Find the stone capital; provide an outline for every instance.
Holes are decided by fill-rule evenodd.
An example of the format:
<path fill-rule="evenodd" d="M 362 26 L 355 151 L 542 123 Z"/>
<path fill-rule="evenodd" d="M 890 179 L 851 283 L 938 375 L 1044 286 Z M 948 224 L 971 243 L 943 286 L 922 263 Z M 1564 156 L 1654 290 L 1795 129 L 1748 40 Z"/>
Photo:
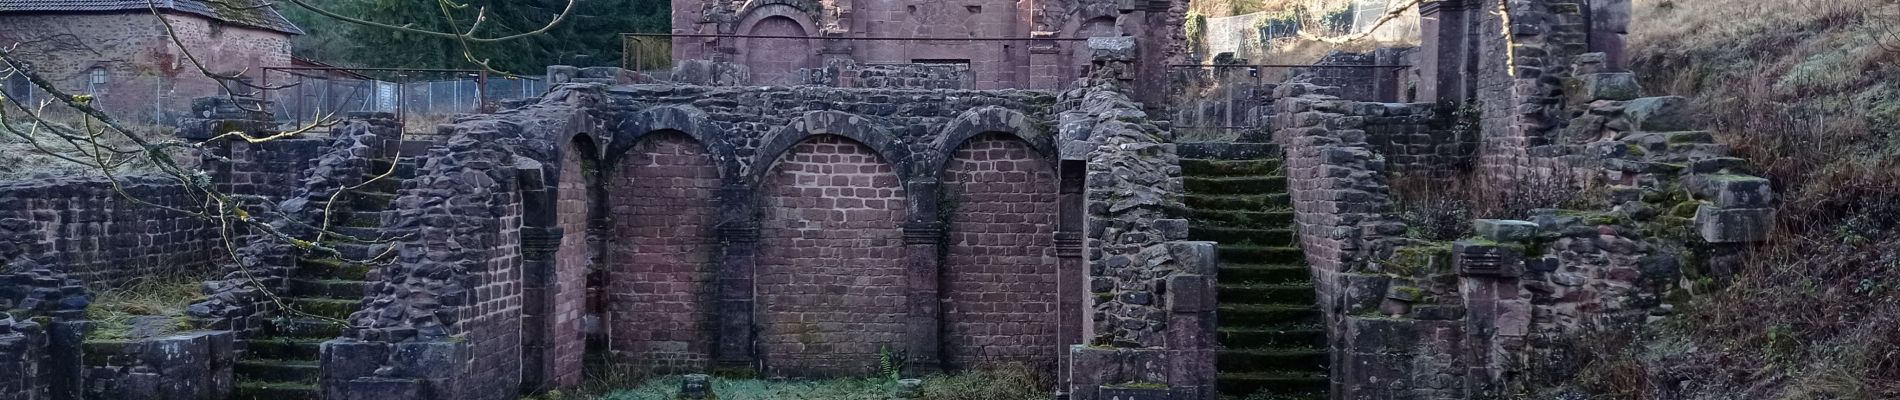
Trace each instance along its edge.
<path fill-rule="evenodd" d="M 933 221 L 917 221 L 904 224 L 903 229 L 904 244 L 937 244 L 942 241 L 946 226 L 942 223 Z"/>
<path fill-rule="evenodd" d="M 522 254 L 526 260 L 549 260 L 558 249 L 564 236 L 564 230 L 560 227 L 523 227 L 521 231 Z"/>

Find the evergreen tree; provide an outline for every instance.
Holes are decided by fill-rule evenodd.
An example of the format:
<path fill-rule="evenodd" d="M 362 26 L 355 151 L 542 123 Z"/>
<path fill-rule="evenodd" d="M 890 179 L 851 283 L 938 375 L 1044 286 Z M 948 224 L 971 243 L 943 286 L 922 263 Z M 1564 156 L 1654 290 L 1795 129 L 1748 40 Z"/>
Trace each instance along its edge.
<path fill-rule="evenodd" d="M 664 0 L 576 0 L 574 12 L 548 32 L 519 39 L 493 43 L 470 43 L 471 57 L 488 61 L 492 68 L 511 73 L 536 74 L 549 65 L 610 66 L 620 64 L 622 46 L 620 34 L 634 32 L 666 32 L 669 28 L 670 1 Z M 356 25 L 325 17 L 286 3 L 285 14 L 311 34 L 299 39 L 297 54 L 327 63 L 366 67 L 445 68 L 477 68 L 454 39 Z M 478 9 L 486 7 L 486 18 L 476 36 L 493 37 L 529 32 L 541 28 L 562 11 L 568 0 L 468 0 L 462 7 L 449 10 L 454 19 L 445 19 L 437 0 L 341 0 L 324 5 L 335 12 L 379 22 L 441 32 L 465 31 L 473 22 Z"/>

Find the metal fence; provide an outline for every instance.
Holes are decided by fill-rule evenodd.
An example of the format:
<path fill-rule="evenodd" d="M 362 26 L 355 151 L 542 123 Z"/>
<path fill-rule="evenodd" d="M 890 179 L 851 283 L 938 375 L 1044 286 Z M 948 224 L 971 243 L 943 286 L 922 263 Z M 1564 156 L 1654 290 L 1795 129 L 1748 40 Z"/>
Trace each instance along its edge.
<path fill-rule="evenodd" d="M 438 120 L 454 114 L 475 113 L 491 110 L 497 101 L 537 96 L 547 89 L 541 78 L 533 76 L 492 77 L 484 71 L 474 70 L 309 67 L 305 68 L 265 68 L 261 97 L 272 103 L 272 113 L 287 126 L 300 125 L 351 112 L 386 112 L 395 114 L 400 122 L 414 119 Z"/>

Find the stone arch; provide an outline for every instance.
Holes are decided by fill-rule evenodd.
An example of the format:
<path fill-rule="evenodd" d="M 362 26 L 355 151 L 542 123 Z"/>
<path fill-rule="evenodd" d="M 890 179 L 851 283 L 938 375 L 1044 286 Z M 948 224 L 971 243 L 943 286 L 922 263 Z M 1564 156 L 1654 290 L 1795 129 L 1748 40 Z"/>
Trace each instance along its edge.
<path fill-rule="evenodd" d="M 613 161 L 605 175 L 605 212 L 611 221 L 603 250 L 605 327 L 610 330 L 610 349 L 617 361 L 643 371 L 669 373 L 702 371 L 710 365 L 716 331 L 715 277 L 718 243 L 716 232 L 721 212 L 716 199 L 725 179 L 713 146 L 677 129 L 659 129 L 628 136 L 631 140 L 614 142 L 621 152 L 609 155 Z"/>
<path fill-rule="evenodd" d="M 916 170 L 912 166 L 912 154 L 893 135 L 862 116 L 838 111 L 810 111 L 766 135 L 751 162 L 750 181 L 758 185 L 775 161 L 780 159 L 789 149 L 813 136 L 824 135 L 835 135 L 844 137 L 868 147 L 893 167 L 900 177 L 908 177 L 910 172 Z"/>
<path fill-rule="evenodd" d="M 631 115 L 621 121 L 612 139 L 605 144 L 602 157 L 611 165 L 615 162 L 644 137 L 658 133 L 673 132 L 684 134 L 705 147 L 707 155 L 711 157 L 719 168 L 723 183 L 740 183 L 744 175 L 740 173 L 740 162 L 733 145 L 725 140 L 718 127 L 712 124 L 706 113 L 695 107 L 670 105 L 649 107 Z"/>
<path fill-rule="evenodd" d="M 1037 126 L 1034 120 L 1019 112 L 998 106 L 985 106 L 965 111 L 947 123 L 930 147 L 932 151 L 925 171 L 941 171 L 945 165 L 966 142 L 979 135 L 1004 134 L 1019 139 L 1039 156 L 1039 160 L 1052 165 L 1057 156 L 1053 137 Z"/>
<path fill-rule="evenodd" d="M 815 67 L 815 42 L 818 37 L 817 26 L 803 9 L 788 3 L 774 2 L 758 4 L 746 12 L 736 27 L 735 33 L 743 35 L 802 36 L 811 39 L 783 39 L 739 38 L 735 43 L 735 47 L 741 50 L 743 62 L 751 71 L 752 83 L 763 85 L 793 85 L 803 82 L 798 69 Z"/>
<path fill-rule="evenodd" d="M 1054 241 L 1058 220 L 1058 178 L 1055 166 L 1029 142 L 1007 132 L 991 131 L 958 142 L 941 171 L 942 193 L 950 209 L 945 214 L 944 257 L 941 276 L 943 359 L 951 368 L 978 368 L 1005 363 L 1023 363 L 1051 373 L 1059 356 L 1057 324 L 1059 300 L 1052 288 L 1057 285 L 1058 272 Z"/>
<path fill-rule="evenodd" d="M 880 349 L 903 349 L 909 315 L 903 226 L 906 192 L 897 169 L 873 147 L 842 134 L 804 135 L 780 155 L 761 167 L 765 172 L 759 195 L 760 225 L 756 283 L 758 347 L 765 374 L 773 376 L 860 376 L 874 371 Z"/>

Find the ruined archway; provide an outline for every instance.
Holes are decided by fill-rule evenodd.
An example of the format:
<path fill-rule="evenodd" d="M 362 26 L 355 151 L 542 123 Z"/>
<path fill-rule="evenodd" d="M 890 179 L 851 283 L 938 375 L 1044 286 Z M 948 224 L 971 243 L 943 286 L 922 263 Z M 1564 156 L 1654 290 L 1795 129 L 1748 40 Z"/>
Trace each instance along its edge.
<path fill-rule="evenodd" d="M 1056 295 L 1057 263 L 1053 237 L 1057 227 L 1057 176 L 1052 164 L 1027 142 L 1008 133 L 988 132 L 969 138 L 949 156 L 941 172 L 942 191 L 946 230 L 942 283 L 944 359 L 953 368 L 971 368 L 1018 362 L 1045 371 L 1053 371 L 1059 352 L 1057 331 L 1058 299 Z"/>
<path fill-rule="evenodd" d="M 745 63 L 751 70 L 753 84 L 764 85 L 792 85 L 803 83 L 800 69 L 813 67 L 812 57 L 814 53 L 812 39 L 774 38 L 748 38 L 742 40 Z M 757 36 L 794 37 L 811 37 L 810 24 L 794 18 L 800 16 L 797 9 L 786 5 L 772 4 L 755 9 L 740 33 Z"/>
<path fill-rule="evenodd" d="M 610 350 L 617 362 L 650 372 L 703 371 L 712 357 L 716 237 L 719 209 L 715 201 L 721 182 L 720 168 L 706 146 L 682 131 L 664 130 L 643 134 L 610 162 L 612 170 L 605 183 L 607 214 L 612 222 L 604 251 L 605 305 Z"/>
<path fill-rule="evenodd" d="M 758 344 L 765 371 L 768 375 L 835 376 L 859 375 L 874 371 L 881 349 L 903 349 L 907 315 L 903 230 L 906 192 L 893 165 L 869 146 L 838 135 L 811 135 L 791 146 L 772 163 L 760 182 L 760 251 L 756 276 Z"/>
<path fill-rule="evenodd" d="M 530 356 L 539 357 L 543 385 L 554 387 L 570 386 L 580 383 L 585 345 L 583 333 L 583 317 L 586 313 L 589 294 L 587 280 L 594 253 L 588 234 L 588 227 L 599 182 L 597 147 L 591 135 L 580 134 L 563 144 L 559 152 L 554 199 L 554 225 L 561 234 L 553 256 L 553 269 L 550 276 L 541 280 L 541 294 L 530 301 L 541 301 L 539 327 L 529 327 L 545 333 L 539 343 L 545 350 Z"/>

